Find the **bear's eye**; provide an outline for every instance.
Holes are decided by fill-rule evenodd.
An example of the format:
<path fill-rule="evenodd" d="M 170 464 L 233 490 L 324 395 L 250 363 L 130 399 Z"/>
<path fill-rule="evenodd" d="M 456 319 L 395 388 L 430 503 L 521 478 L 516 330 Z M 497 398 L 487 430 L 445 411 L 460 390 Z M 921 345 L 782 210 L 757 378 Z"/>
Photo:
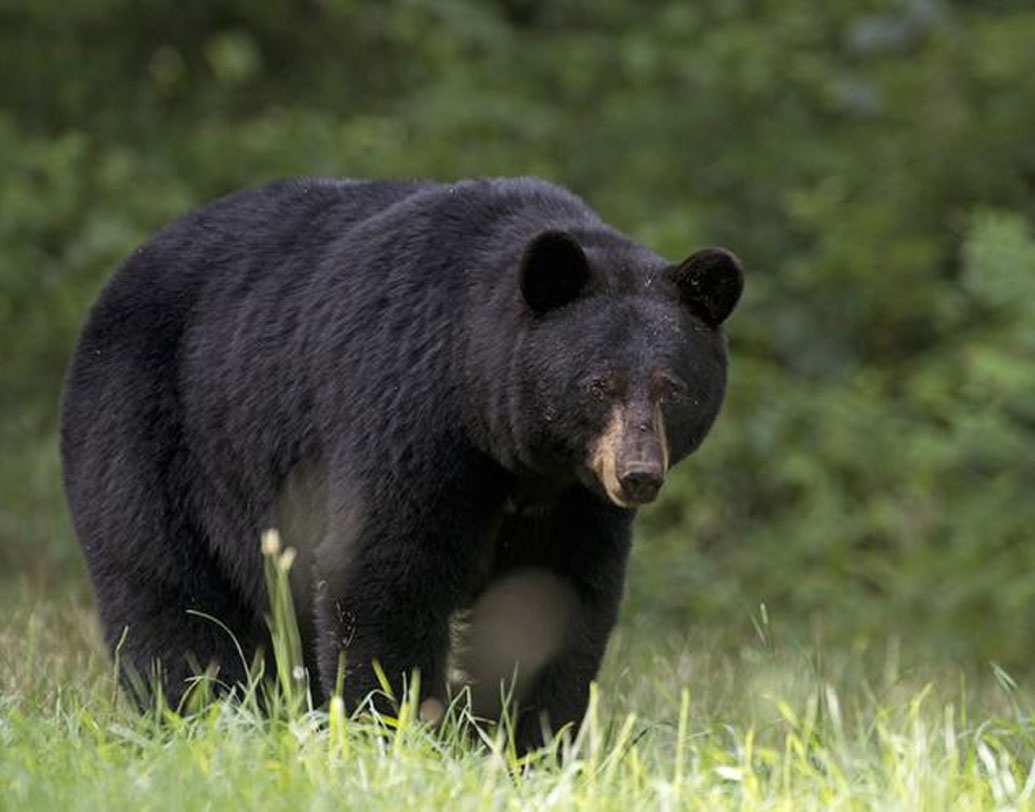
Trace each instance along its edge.
<path fill-rule="evenodd" d="M 687 395 L 689 388 L 686 383 L 679 378 L 667 373 L 658 376 L 656 383 L 656 397 L 662 403 L 677 401 L 681 399 Z"/>
<path fill-rule="evenodd" d="M 597 401 L 602 401 L 617 394 L 618 387 L 617 382 L 613 376 L 599 376 L 589 379 L 586 385 L 590 395 Z"/>

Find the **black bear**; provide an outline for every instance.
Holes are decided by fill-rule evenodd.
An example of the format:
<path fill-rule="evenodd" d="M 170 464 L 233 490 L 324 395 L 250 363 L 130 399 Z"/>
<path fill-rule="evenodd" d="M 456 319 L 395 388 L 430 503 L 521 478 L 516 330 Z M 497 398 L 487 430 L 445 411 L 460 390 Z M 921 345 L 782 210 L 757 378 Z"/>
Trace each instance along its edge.
<path fill-rule="evenodd" d="M 727 362 L 722 325 L 742 294 L 741 264 L 726 249 L 704 249 L 675 265 L 609 227 L 574 194 L 537 179 L 498 179 L 443 183 L 292 179 L 228 196 L 185 215 L 135 251 L 104 289 L 87 320 L 65 382 L 60 425 L 64 484 L 108 639 L 123 664 L 145 676 L 159 671 L 165 693 L 176 702 L 195 669 L 216 663 L 227 687 L 246 678 L 235 644 L 225 630 L 189 609 L 220 619 L 248 654 L 269 647 L 259 534 L 274 526 L 298 552 L 293 585 L 313 694 L 326 699 L 345 662 L 344 699 L 351 709 L 378 687 L 374 660 L 396 688 L 416 669 L 426 707 L 441 708 L 454 670 L 488 706 L 500 694 L 499 677 L 516 676 L 517 739 L 525 747 L 541 741 L 544 730 L 580 721 L 619 606 L 635 508 L 655 499 L 667 470 L 699 446 L 716 416 L 724 394 Z M 456 645 L 452 622 L 465 615 L 466 641 Z"/>

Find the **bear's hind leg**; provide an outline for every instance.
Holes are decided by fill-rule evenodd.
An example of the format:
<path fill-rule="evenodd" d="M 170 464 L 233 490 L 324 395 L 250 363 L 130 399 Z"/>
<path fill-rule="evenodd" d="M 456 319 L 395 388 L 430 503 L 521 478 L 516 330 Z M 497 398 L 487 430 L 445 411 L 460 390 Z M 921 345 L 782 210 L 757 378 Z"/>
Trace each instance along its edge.
<path fill-rule="evenodd" d="M 240 696 L 248 680 L 252 659 L 261 648 L 268 661 L 270 648 L 265 642 L 265 629 L 215 588 L 189 591 L 156 577 L 145 579 L 119 572 L 105 578 L 103 593 L 111 597 L 100 607 L 107 642 L 117 661 L 121 680 L 141 708 L 152 705 L 157 688 L 171 708 L 178 708 L 199 679 L 208 683 L 212 695 L 224 695 L 235 689 Z M 266 674 L 273 673 L 267 661 Z"/>

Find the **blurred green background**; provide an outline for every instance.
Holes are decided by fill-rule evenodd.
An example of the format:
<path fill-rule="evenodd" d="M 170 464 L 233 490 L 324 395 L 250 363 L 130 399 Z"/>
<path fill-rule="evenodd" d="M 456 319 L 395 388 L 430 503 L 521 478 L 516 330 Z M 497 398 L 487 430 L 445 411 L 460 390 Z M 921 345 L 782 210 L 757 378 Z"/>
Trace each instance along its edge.
<path fill-rule="evenodd" d="M 122 258 L 162 224 L 208 198 L 280 176 L 425 177 L 536 174 L 571 187 L 615 225 L 675 259 L 704 244 L 723 243 L 743 256 L 750 278 L 745 299 L 730 324 L 731 384 L 726 410 L 702 451 L 671 478 L 661 503 L 643 512 L 624 618 L 660 634 L 706 627 L 734 646 L 749 637 L 763 610 L 783 638 L 866 645 L 894 638 L 913 650 L 1027 671 L 1035 666 L 1035 90 L 1035 7 L 1025 0 L 750 1 L 476 0 L 2 0 L 0 18 L 0 594 L 87 594 L 85 578 L 65 516 L 56 458 L 55 415 L 62 372 L 88 305 Z"/>

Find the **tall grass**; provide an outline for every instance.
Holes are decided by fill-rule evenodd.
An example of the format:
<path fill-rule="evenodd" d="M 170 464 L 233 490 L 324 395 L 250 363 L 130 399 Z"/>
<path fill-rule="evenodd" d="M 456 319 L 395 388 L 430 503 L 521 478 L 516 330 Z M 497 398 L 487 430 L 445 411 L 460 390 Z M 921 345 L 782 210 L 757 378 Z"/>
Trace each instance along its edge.
<path fill-rule="evenodd" d="M 242 700 L 211 699 L 188 711 L 159 707 L 141 716 L 119 697 L 87 605 L 18 590 L 0 599 L 5 619 L 0 636 L 0 809 L 222 808 L 447 809 L 854 809 L 1018 809 L 1035 807 L 1035 732 L 1029 694 L 998 668 L 977 679 L 945 666 L 901 666 L 908 657 L 896 652 L 794 650 L 777 647 L 771 619 L 761 614 L 759 644 L 731 654 L 718 653 L 713 640 L 649 636 L 646 622 L 627 622 L 619 632 L 579 734 L 559 738 L 543 751 L 518 759 L 510 745 L 507 725 L 477 727 L 461 702 L 454 703 L 438 727 L 420 722 L 414 681 L 391 716 L 364 710 L 346 716 L 340 697 L 317 709 L 309 700 L 287 581 L 291 555 L 268 537 L 265 546 L 276 672 L 268 675 L 257 664 L 253 684 Z"/>

